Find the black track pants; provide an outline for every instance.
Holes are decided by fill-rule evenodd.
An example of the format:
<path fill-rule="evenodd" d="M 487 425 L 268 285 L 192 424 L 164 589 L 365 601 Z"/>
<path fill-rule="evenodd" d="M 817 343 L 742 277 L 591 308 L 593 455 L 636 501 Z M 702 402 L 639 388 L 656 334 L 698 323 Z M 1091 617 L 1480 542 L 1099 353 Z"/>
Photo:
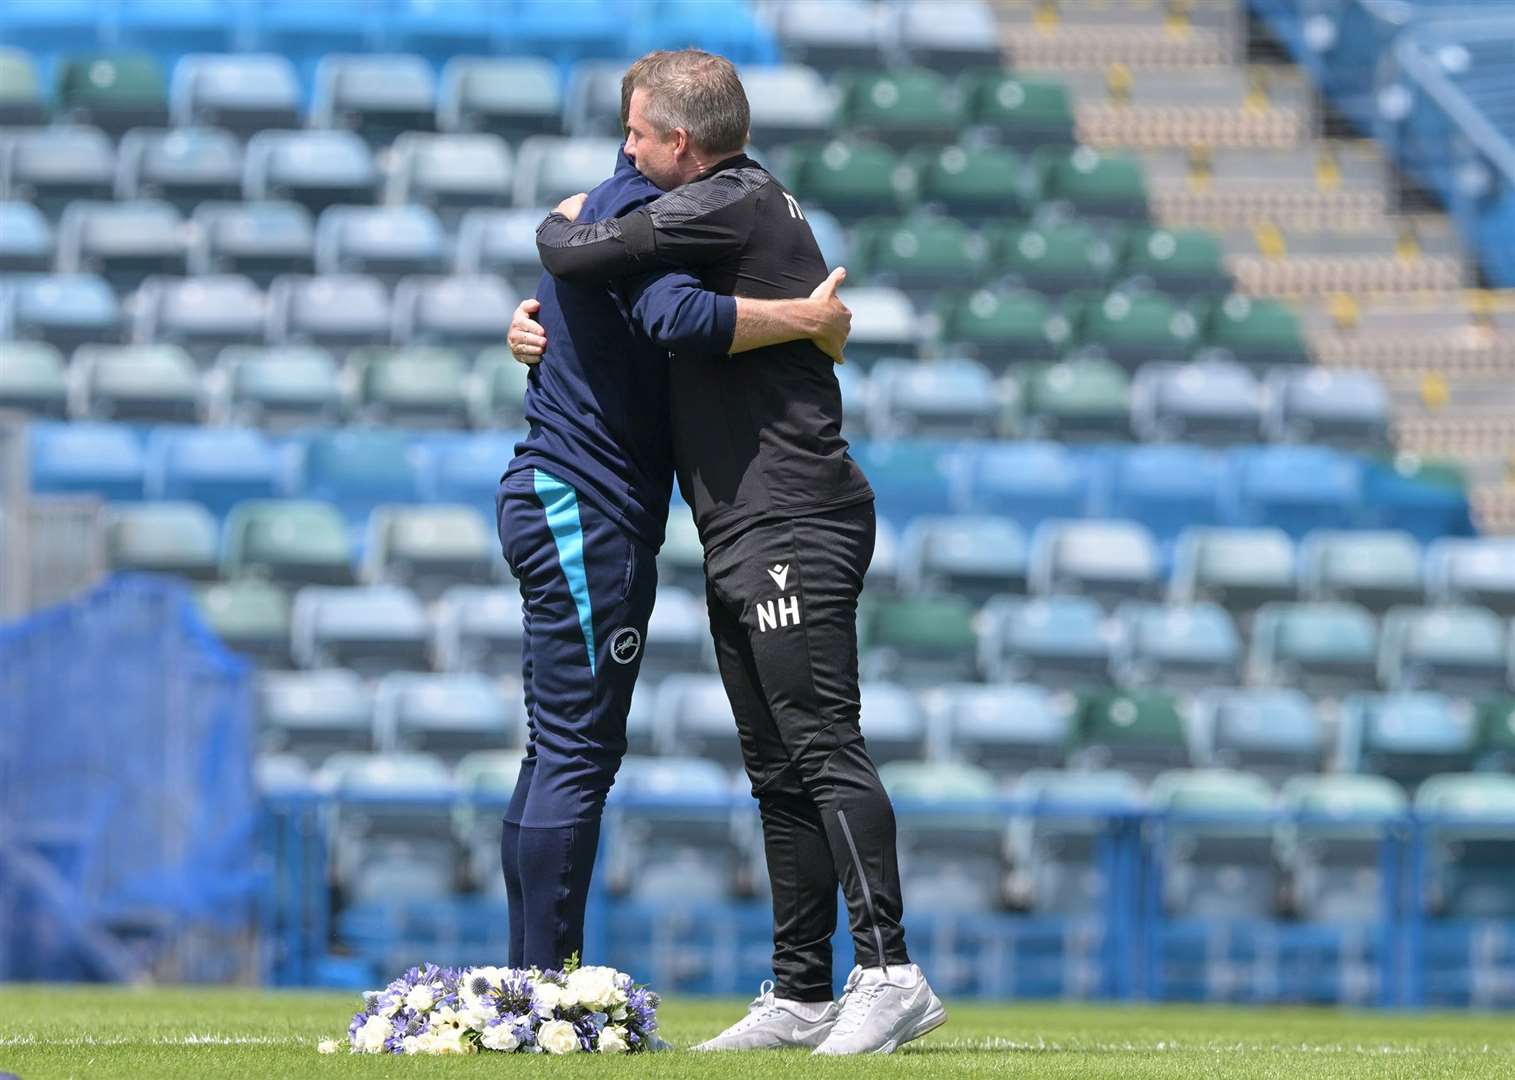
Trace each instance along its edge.
<path fill-rule="evenodd" d="M 856 609 L 875 539 L 875 516 L 872 502 L 753 528 L 706 554 L 707 601 L 720 672 L 735 716 L 746 767 L 759 803 L 774 904 L 774 967 L 778 996 L 805 1002 L 832 998 L 831 936 L 835 928 L 837 884 L 843 888 L 858 963 L 866 967 L 909 962 L 900 923 L 902 907 L 893 810 L 866 749 L 860 727 Z"/>

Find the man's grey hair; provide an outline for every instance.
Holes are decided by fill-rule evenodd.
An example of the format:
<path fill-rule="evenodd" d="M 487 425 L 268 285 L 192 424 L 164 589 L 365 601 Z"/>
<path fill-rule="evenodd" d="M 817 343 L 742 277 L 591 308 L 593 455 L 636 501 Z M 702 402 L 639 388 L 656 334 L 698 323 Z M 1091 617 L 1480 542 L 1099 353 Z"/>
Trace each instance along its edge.
<path fill-rule="evenodd" d="M 750 126 L 750 106 L 735 66 L 726 58 L 696 49 L 652 52 L 636 61 L 627 72 L 622 85 L 623 122 L 628 112 L 631 92 L 638 87 L 645 91 L 647 120 L 663 136 L 677 128 L 684 128 L 693 144 L 708 153 L 729 154 L 740 152 L 746 143 Z"/>

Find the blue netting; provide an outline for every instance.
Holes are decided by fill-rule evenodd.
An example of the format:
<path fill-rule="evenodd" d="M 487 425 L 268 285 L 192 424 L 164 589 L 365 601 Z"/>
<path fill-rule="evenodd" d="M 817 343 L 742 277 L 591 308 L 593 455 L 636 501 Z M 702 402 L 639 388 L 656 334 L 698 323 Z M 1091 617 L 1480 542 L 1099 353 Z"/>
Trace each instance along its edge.
<path fill-rule="evenodd" d="M 202 624 L 186 588 L 163 578 L 119 577 L 69 603 L 0 629 L 0 978 L 133 977 L 158 969 L 171 954 L 176 978 L 195 977 L 179 943 L 207 932 L 236 933 L 251 926 L 257 893 L 253 853 L 257 802 L 252 777 L 252 700 L 249 668 L 220 644 Z"/>

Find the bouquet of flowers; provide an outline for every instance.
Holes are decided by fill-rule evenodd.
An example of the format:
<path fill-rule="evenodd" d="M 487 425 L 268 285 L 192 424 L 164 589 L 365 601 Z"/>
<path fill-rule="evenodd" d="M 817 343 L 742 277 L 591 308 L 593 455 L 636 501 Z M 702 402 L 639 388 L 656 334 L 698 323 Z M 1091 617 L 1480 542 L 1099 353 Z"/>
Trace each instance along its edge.
<path fill-rule="evenodd" d="M 572 958 L 563 970 L 544 971 L 495 967 L 443 968 L 433 965 L 412 968 L 381 990 L 364 993 L 364 1007 L 354 1015 L 347 1033 L 351 1053 L 436 1054 L 468 1054 L 483 1051 L 561 1054 L 581 1052 L 636 1053 L 664 1046 L 656 1034 L 658 996 L 614 968 L 580 965 Z M 328 1054 L 338 1050 L 337 1040 L 324 1040 L 317 1049 Z"/>

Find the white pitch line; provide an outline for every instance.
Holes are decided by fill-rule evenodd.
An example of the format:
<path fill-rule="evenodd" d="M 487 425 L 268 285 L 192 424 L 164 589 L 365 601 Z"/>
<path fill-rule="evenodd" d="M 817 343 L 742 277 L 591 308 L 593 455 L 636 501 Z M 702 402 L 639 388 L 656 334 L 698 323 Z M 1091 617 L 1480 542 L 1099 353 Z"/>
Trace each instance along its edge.
<path fill-rule="evenodd" d="M 983 1039 L 933 1039 L 922 1045 L 937 1050 L 1044 1052 L 1096 1052 L 1249 1054 L 1268 1053 L 1303 1053 L 1329 1055 L 1402 1056 L 1441 1055 L 1451 1050 L 1461 1053 L 1497 1055 L 1515 1055 L 1515 1044 L 1508 1046 L 1449 1047 L 1442 1045 L 1412 1046 L 1394 1045 L 1283 1043 L 1189 1043 L 1167 1040 L 1152 1043 L 1083 1041 L 1025 1040 L 992 1037 Z"/>
<path fill-rule="evenodd" d="M 309 1042 L 314 1046 L 314 1040 L 287 1036 L 282 1037 L 250 1035 L 242 1036 L 194 1033 L 182 1036 L 84 1036 L 61 1038 L 40 1038 L 34 1035 L 0 1036 L 0 1047 L 13 1046 L 52 1046 L 67 1047 L 143 1045 L 156 1046 L 178 1046 L 299 1045 Z"/>

